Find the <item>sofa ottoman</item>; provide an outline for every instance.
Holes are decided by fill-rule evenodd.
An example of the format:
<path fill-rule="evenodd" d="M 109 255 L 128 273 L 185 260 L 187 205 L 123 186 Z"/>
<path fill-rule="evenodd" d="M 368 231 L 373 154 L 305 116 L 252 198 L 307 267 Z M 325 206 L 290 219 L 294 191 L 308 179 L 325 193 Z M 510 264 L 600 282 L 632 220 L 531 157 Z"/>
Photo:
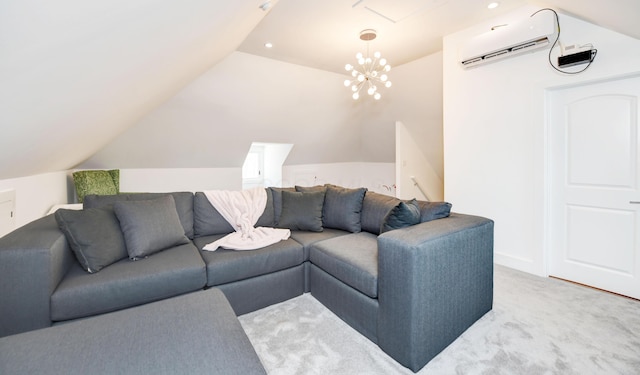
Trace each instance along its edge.
<path fill-rule="evenodd" d="M 95 317 L 11 336 L 0 338 L 0 373 L 5 375 L 16 374 L 82 374 L 99 373 L 124 374 L 267 374 L 223 293 L 216 289 L 209 289 Z"/>

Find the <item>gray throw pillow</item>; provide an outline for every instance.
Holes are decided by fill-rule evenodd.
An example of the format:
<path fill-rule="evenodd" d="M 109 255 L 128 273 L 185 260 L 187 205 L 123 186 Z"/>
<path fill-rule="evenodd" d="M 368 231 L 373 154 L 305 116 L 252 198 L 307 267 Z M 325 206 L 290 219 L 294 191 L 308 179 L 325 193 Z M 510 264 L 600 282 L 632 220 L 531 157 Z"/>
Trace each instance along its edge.
<path fill-rule="evenodd" d="M 281 191 L 282 201 L 282 211 L 278 225 L 281 228 L 287 228 L 293 230 L 302 230 L 316 232 L 323 232 L 323 224 L 322 217 L 324 198 L 324 192 L 315 192 L 305 193 L 299 192 Z"/>
<path fill-rule="evenodd" d="M 445 218 L 450 216 L 450 212 L 453 204 L 446 202 L 432 202 L 418 201 L 418 206 L 420 209 L 421 217 L 420 222 L 425 222 L 437 219 Z"/>
<path fill-rule="evenodd" d="M 90 273 L 95 273 L 107 266 L 127 257 L 128 255 L 120 225 L 112 209 L 108 208 L 91 208 L 82 210 L 74 210 L 60 209 L 55 212 L 55 218 L 60 229 L 64 234 L 78 261 L 84 270 Z"/>
<path fill-rule="evenodd" d="M 172 192 L 170 193 L 123 193 L 115 195 L 107 195 L 103 196 L 95 195 L 89 195 L 85 197 L 84 204 L 84 208 L 94 208 L 111 206 L 118 201 L 131 201 L 152 200 L 164 196 L 169 195 L 173 196 L 177 212 L 187 237 L 194 238 L 194 194 L 191 192 Z"/>
<path fill-rule="evenodd" d="M 386 215 L 396 206 L 402 201 L 395 197 L 370 191 L 367 191 L 364 198 L 361 215 L 361 224 L 362 230 L 376 235 L 380 234 L 380 229 Z"/>
<path fill-rule="evenodd" d="M 361 214 L 364 196 L 367 190 L 366 188 L 358 188 L 352 189 L 331 185 L 327 185 L 324 201 L 323 216 L 323 227 L 338 229 L 354 233 L 361 232 Z"/>
<path fill-rule="evenodd" d="M 398 229 L 414 225 L 420 223 L 420 210 L 418 206 L 417 201 L 414 199 L 406 203 L 402 201 L 387 214 L 380 229 L 380 234 L 391 230 Z"/>
<path fill-rule="evenodd" d="M 174 198 L 170 194 L 153 200 L 131 201 L 118 201 L 113 204 L 115 214 L 120 222 L 120 226 L 123 233 L 129 257 L 134 260 L 146 257 L 152 254 L 174 246 L 189 243 L 177 213 Z"/>

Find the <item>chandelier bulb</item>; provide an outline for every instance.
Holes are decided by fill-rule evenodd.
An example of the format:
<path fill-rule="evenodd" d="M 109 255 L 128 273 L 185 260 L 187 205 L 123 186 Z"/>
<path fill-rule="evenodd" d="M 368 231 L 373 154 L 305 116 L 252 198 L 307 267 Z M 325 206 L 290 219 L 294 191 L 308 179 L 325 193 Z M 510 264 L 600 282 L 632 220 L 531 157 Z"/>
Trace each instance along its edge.
<path fill-rule="evenodd" d="M 368 95 L 373 95 L 375 92 L 374 88 L 372 87 L 370 87 L 367 91 Z"/>
<path fill-rule="evenodd" d="M 354 93 L 352 97 L 353 97 L 354 100 L 357 100 L 359 98 L 359 94 L 357 93 L 358 92 Z"/>
<path fill-rule="evenodd" d="M 355 77 L 359 74 L 358 73 L 355 69 L 352 71 L 352 76 Z"/>
<path fill-rule="evenodd" d="M 359 60 L 358 58 L 358 64 L 363 65 L 365 64 L 365 60 L 364 58 L 360 58 Z"/>
<path fill-rule="evenodd" d="M 393 86 L 392 85 L 391 81 L 387 81 L 385 84 L 385 87 L 389 88 L 389 87 Z"/>
<path fill-rule="evenodd" d="M 375 93 L 374 98 L 376 100 L 380 100 L 381 96 L 381 94 L 379 93 Z"/>
<path fill-rule="evenodd" d="M 353 92 L 359 91 L 358 90 L 358 89 L 357 85 L 354 84 L 351 88 Z"/>
<path fill-rule="evenodd" d="M 350 64 L 346 64 L 345 66 L 345 70 L 347 71 L 351 71 L 353 68 L 354 67 Z"/>
<path fill-rule="evenodd" d="M 392 69 L 391 68 L 390 65 L 387 64 L 384 68 L 385 71 L 388 72 Z"/>
<path fill-rule="evenodd" d="M 344 86 L 346 87 L 350 86 L 351 82 L 351 81 L 347 79 L 347 80 L 344 81 Z"/>
<path fill-rule="evenodd" d="M 381 58 L 383 59 L 380 59 L 379 64 L 382 66 L 386 65 L 386 61 L 387 62 L 385 58 Z"/>
<path fill-rule="evenodd" d="M 388 78 L 386 74 L 382 74 L 380 77 L 380 80 L 383 82 L 387 81 Z"/>
<path fill-rule="evenodd" d="M 377 60 L 378 59 L 381 57 L 381 53 L 378 51 L 377 50 L 374 54 L 374 56 Z"/>
<path fill-rule="evenodd" d="M 372 61 L 373 60 L 369 57 L 368 56 L 365 60 L 365 63 L 370 64 Z"/>
<path fill-rule="evenodd" d="M 371 74 L 371 76 L 375 78 L 376 77 L 378 76 L 378 71 L 372 71 Z"/>
<path fill-rule="evenodd" d="M 357 78 L 359 82 L 363 82 L 365 80 L 365 76 L 361 74 L 357 77 Z"/>
<path fill-rule="evenodd" d="M 360 52 L 359 51 L 356 55 L 356 59 L 359 60 L 363 58 L 363 54 Z"/>

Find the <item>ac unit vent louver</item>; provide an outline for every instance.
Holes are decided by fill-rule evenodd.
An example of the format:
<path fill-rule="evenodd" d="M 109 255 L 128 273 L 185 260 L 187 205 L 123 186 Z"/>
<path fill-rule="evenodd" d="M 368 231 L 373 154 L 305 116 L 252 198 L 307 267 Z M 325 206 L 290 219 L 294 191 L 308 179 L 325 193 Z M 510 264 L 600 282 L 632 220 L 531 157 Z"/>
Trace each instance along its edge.
<path fill-rule="evenodd" d="M 496 28 L 488 32 L 470 39 L 460 50 L 460 63 L 466 68 L 475 66 L 543 48 L 550 45 L 554 41 L 557 34 L 557 28 L 555 16 L 550 12 L 545 13 L 539 13 L 522 21 Z"/>

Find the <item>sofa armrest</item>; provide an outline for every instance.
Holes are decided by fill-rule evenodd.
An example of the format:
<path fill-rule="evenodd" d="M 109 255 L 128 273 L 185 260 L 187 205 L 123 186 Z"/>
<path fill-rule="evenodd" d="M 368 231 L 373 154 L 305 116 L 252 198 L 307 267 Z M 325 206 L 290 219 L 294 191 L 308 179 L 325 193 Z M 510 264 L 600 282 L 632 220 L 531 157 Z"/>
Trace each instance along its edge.
<path fill-rule="evenodd" d="M 64 234 L 59 230 L 53 215 L 49 215 L 30 223 L 0 238 L 0 337 L 50 326 L 50 296 L 61 280 L 73 261 L 73 255 L 69 248 Z"/>
<path fill-rule="evenodd" d="M 454 340 L 479 318 L 492 309 L 493 297 L 493 221 L 485 218 L 454 213 L 448 217 L 385 233 L 378 237 L 379 263 L 379 296 L 378 345 L 398 361 L 415 372 L 421 368 Z"/>

